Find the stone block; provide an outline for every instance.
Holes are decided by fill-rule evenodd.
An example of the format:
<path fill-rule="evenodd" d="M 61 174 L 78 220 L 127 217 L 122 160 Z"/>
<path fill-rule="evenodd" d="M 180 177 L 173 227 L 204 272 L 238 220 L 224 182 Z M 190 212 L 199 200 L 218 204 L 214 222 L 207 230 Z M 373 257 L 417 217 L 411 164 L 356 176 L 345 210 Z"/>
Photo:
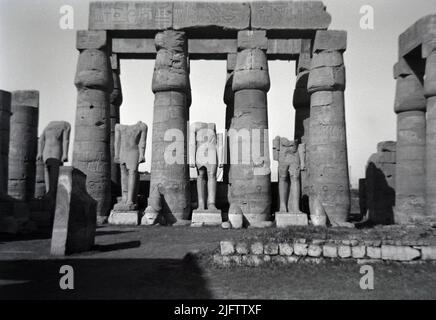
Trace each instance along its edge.
<path fill-rule="evenodd" d="M 256 243 L 252 243 L 250 247 L 250 250 L 253 255 L 259 255 L 263 254 L 264 247 L 262 243 L 260 242 L 254 242 Z"/>
<path fill-rule="evenodd" d="M 243 30 L 238 32 L 237 38 L 238 44 L 238 49 L 241 50 L 258 48 L 256 49 L 267 50 L 268 48 L 268 39 L 266 35 L 266 31 L 264 30 Z"/>
<path fill-rule="evenodd" d="M 229 221 L 231 224 L 232 228 L 237 229 L 241 229 L 243 226 L 243 215 L 241 214 L 230 214 L 229 212 L 228 217 Z"/>
<path fill-rule="evenodd" d="M 366 249 L 366 253 L 367 257 L 368 257 L 372 259 L 381 259 L 382 257 L 381 252 L 381 248 L 379 247 L 368 246 Z"/>
<path fill-rule="evenodd" d="M 56 199 L 56 205 L 51 244 L 51 255 L 63 255 L 90 250 L 94 244 L 95 231 L 96 227 L 96 210 L 97 202 L 86 192 L 86 175 L 79 170 L 72 167 L 60 167 Z"/>
<path fill-rule="evenodd" d="M 292 255 L 294 250 L 293 249 L 293 245 L 290 243 L 280 243 L 279 246 L 279 254 L 285 256 L 290 256 Z"/>
<path fill-rule="evenodd" d="M 351 246 L 352 256 L 353 258 L 358 259 L 364 258 L 366 254 L 366 247 L 364 246 L 353 246 L 352 248 Z"/>
<path fill-rule="evenodd" d="M 323 256 L 329 258 L 337 258 L 338 254 L 338 250 L 336 245 L 331 244 L 327 244 L 323 246 Z"/>
<path fill-rule="evenodd" d="M 250 22 L 250 6 L 246 3 L 238 2 L 232 2 L 228 3 L 224 2 L 175 2 L 173 10 L 173 26 L 175 30 L 184 29 L 194 29 L 202 27 L 216 27 L 231 30 L 239 30 L 249 28 Z"/>
<path fill-rule="evenodd" d="M 225 256 L 234 254 L 235 250 L 235 246 L 233 241 L 221 241 L 220 244 L 220 249 L 221 255 Z"/>
<path fill-rule="evenodd" d="M 345 51 L 347 47 L 347 31 L 329 30 L 321 30 L 317 32 L 315 38 L 313 49 L 314 52 L 325 51 Z"/>
<path fill-rule="evenodd" d="M 411 261 L 419 258 L 421 255 L 420 251 L 414 248 L 407 246 L 398 246 L 386 245 L 382 245 L 381 248 L 381 252 L 382 258 L 383 260 L 406 261 Z"/>
<path fill-rule="evenodd" d="M 323 250 L 321 246 L 319 245 L 314 244 L 310 244 L 308 248 L 308 255 L 311 257 L 320 257 L 322 254 Z"/>
<path fill-rule="evenodd" d="M 287 264 L 287 258 L 283 256 L 273 256 L 271 259 L 272 263 L 281 265 L 286 264 Z"/>
<path fill-rule="evenodd" d="M 91 49 L 100 49 L 104 48 L 107 44 L 107 32 L 105 31 L 97 31 L 79 30 L 76 34 L 76 49 L 80 50 Z"/>
<path fill-rule="evenodd" d="M 272 257 L 269 255 L 264 255 L 263 257 L 263 261 L 267 263 L 272 261 Z"/>
<path fill-rule="evenodd" d="M 276 226 L 279 228 L 284 228 L 292 226 L 307 226 L 308 224 L 308 218 L 306 214 L 298 214 L 290 213 L 276 212 L 275 217 L 276 222 Z"/>
<path fill-rule="evenodd" d="M 268 243 L 264 244 L 264 254 L 269 255 L 278 255 L 279 253 L 279 245 L 276 243 L 275 243 L 271 242 L 273 243 Z"/>
<path fill-rule="evenodd" d="M 112 210 L 108 219 L 108 223 L 112 225 L 125 225 L 136 226 L 140 224 L 142 216 L 141 212 L 138 210 L 124 211 L 120 211 Z"/>
<path fill-rule="evenodd" d="M 436 260 L 436 247 L 434 246 L 431 246 L 427 247 L 422 247 L 421 250 L 422 256 L 422 260 Z"/>
<path fill-rule="evenodd" d="M 89 12 L 89 30 L 164 30 L 172 27 L 173 13 L 173 3 L 162 1 L 130 1 L 126 2 L 118 1 L 110 2 L 91 2 Z"/>
<path fill-rule="evenodd" d="M 398 62 L 394 65 L 393 72 L 394 79 L 396 79 L 400 77 L 405 77 L 414 74 L 410 67 L 404 58 L 400 58 Z"/>
<path fill-rule="evenodd" d="M 298 243 L 294 243 L 294 254 L 298 256 L 306 256 L 308 253 L 308 245 L 306 244 Z"/>
<path fill-rule="evenodd" d="M 338 248 L 338 256 L 341 258 L 350 258 L 352 256 L 351 247 L 346 245 L 339 245 Z"/>
<path fill-rule="evenodd" d="M 234 70 L 236 66 L 237 57 L 237 53 L 229 53 L 227 56 L 227 63 L 226 67 L 228 72 L 234 71 Z"/>
<path fill-rule="evenodd" d="M 222 220 L 221 211 L 217 210 L 218 211 L 204 210 L 194 210 L 192 214 L 191 222 L 191 226 L 219 226 L 222 224 Z"/>
<path fill-rule="evenodd" d="M 324 67 L 313 69 L 310 72 L 308 82 L 308 92 L 310 93 L 320 91 L 345 91 L 345 69 L 342 65 L 342 67 Z"/>
<path fill-rule="evenodd" d="M 264 260 L 262 256 L 256 255 L 244 255 L 246 256 L 242 256 L 242 264 L 255 267 L 259 266 L 264 263 Z"/>
<path fill-rule="evenodd" d="M 238 242 L 235 249 L 237 253 L 242 255 L 249 254 L 249 249 L 247 243 L 243 242 Z"/>
<path fill-rule="evenodd" d="M 262 29 L 269 30 L 273 29 L 286 30 L 308 30 L 327 29 L 331 22 L 331 18 L 330 14 L 326 12 L 324 4 L 319 1 L 303 1 L 299 2 L 295 1 L 276 1 L 272 2 L 268 1 L 255 1 L 250 3 L 251 9 L 251 27 L 255 29 Z"/>

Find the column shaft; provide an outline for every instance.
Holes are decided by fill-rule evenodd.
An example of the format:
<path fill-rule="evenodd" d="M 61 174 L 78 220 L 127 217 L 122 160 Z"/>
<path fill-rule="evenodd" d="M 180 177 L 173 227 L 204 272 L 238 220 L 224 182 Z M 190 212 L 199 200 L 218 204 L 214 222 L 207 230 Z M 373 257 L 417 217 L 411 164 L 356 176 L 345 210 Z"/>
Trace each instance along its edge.
<path fill-rule="evenodd" d="M 10 128 L 11 106 L 11 93 L 6 91 L 0 90 L 0 196 L 7 194 L 8 186 L 8 160 L 9 150 Z"/>

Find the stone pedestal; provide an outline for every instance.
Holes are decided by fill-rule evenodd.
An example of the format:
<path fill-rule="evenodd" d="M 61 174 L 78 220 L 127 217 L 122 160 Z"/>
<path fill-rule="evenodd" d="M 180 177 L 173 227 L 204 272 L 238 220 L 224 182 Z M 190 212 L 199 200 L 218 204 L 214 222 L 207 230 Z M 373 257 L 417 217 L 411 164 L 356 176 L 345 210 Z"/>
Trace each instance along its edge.
<path fill-rule="evenodd" d="M 394 69 L 395 73 L 394 76 L 397 80 L 395 103 L 394 109 L 397 115 L 396 174 L 395 190 L 396 192 L 395 199 L 394 222 L 400 224 L 407 224 L 420 219 L 425 215 L 425 156 L 426 152 L 425 148 L 426 144 L 426 103 L 423 86 L 418 78 L 411 69 L 405 60 L 401 59 L 396 65 Z"/>
<path fill-rule="evenodd" d="M 112 210 L 110 215 L 108 219 L 108 223 L 112 225 L 125 225 L 136 226 L 140 224 L 142 216 L 142 212 L 138 210 L 122 211 L 120 211 Z"/>
<path fill-rule="evenodd" d="M 276 226 L 279 228 L 284 228 L 292 226 L 307 226 L 308 224 L 308 218 L 307 214 L 292 213 L 282 212 L 276 212 L 275 214 Z"/>
<path fill-rule="evenodd" d="M 229 187 L 229 201 L 231 205 L 239 207 L 248 223 L 270 220 L 271 196 L 271 179 L 269 149 L 268 129 L 267 94 L 270 87 L 267 58 L 266 54 L 267 44 L 266 32 L 259 30 L 254 31 L 239 31 L 238 36 L 238 47 L 237 60 L 233 78 L 232 89 L 234 93 L 234 112 L 229 132 L 230 158 Z"/>
<path fill-rule="evenodd" d="M 61 256 L 68 254 L 90 250 L 94 244 L 95 231 L 96 227 L 96 212 L 97 202 L 86 192 L 86 175 L 79 170 L 72 167 L 61 167 L 58 182 L 56 201 L 56 207 L 52 237 L 50 254 Z"/>
<path fill-rule="evenodd" d="M 342 31 L 318 31 L 315 40 L 310 73 L 308 81 L 308 90 L 311 95 L 311 103 L 309 137 L 309 159 L 308 163 L 310 178 L 310 198 L 320 197 L 319 198 L 333 227 L 338 226 L 347 221 L 350 208 L 350 184 L 349 179 L 344 101 L 345 79 L 345 69 L 342 55 L 346 48 L 346 33 Z"/>
<path fill-rule="evenodd" d="M 106 31 L 78 31 L 77 38 L 77 48 L 80 52 L 75 79 L 75 83 L 78 92 L 73 155 L 73 166 L 81 171 L 86 175 L 87 191 L 92 198 L 97 201 L 97 223 L 105 223 L 111 208 L 111 170 L 110 147 L 110 107 L 109 96 L 113 89 L 113 81 L 111 67 L 108 53 Z"/>
<path fill-rule="evenodd" d="M 191 226 L 195 227 L 208 226 L 220 226 L 222 223 L 222 214 L 220 210 L 194 210 L 192 214 L 191 222 Z"/>
<path fill-rule="evenodd" d="M 168 30 L 157 34 L 155 38 L 155 42 L 157 53 L 152 85 L 152 89 L 155 95 L 152 137 L 152 155 L 150 190 L 151 195 L 157 188 L 162 196 L 162 206 L 161 210 L 168 224 L 174 224 L 185 221 L 189 224 L 190 214 L 190 200 L 189 167 L 187 161 L 187 123 L 189 119 L 189 103 L 188 99 L 190 91 L 189 78 L 189 71 L 187 59 L 187 44 L 185 33 Z"/>
<path fill-rule="evenodd" d="M 20 201 L 30 201 L 34 196 L 36 172 L 36 162 L 38 135 L 39 99 L 39 91 L 27 90 L 25 91 L 16 91 L 12 92 L 11 108 L 12 114 L 10 121 L 9 167 L 8 186 L 8 194 L 13 198 Z"/>

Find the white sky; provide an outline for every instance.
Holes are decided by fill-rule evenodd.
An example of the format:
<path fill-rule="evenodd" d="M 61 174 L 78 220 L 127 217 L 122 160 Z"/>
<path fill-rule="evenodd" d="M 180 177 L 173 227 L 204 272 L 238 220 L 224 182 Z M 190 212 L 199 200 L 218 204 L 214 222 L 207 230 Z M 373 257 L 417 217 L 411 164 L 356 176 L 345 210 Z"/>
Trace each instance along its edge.
<path fill-rule="evenodd" d="M 346 111 L 349 164 L 351 168 L 351 181 L 355 187 L 359 178 L 364 176 L 365 163 L 371 154 L 375 152 L 377 142 L 396 139 L 396 117 L 393 111 L 395 84 L 392 75 L 393 64 L 398 60 L 397 51 L 398 36 L 418 19 L 428 14 L 436 13 L 436 0 L 324 0 L 327 10 L 332 16 L 331 29 L 348 30 L 348 49 L 344 56 L 347 70 Z M 69 121 L 74 126 L 76 102 L 76 90 L 73 83 L 78 53 L 75 48 L 75 38 L 76 30 L 88 28 L 88 0 L 0 0 L 0 88 L 4 90 L 35 89 L 40 91 L 40 133 L 50 121 L 59 120 Z M 154 96 L 151 91 L 151 83 L 154 61 L 122 60 L 121 65 L 121 77 L 124 99 L 121 109 L 121 123 L 133 124 L 140 120 L 149 125 L 148 147 L 146 153 L 147 162 L 142 169 L 150 170 L 152 113 Z M 190 111 L 191 121 L 215 122 L 220 129 L 224 126 L 225 108 L 223 97 L 225 78 L 225 61 L 197 61 L 191 61 L 191 81 L 193 101 Z M 292 106 L 292 96 L 295 83 L 294 62 L 270 61 L 271 89 L 268 96 L 270 139 L 278 135 L 293 137 L 294 127 L 294 110 Z M 359 26 L 361 15 L 359 11 L 362 5 L 371 5 L 375 11 L 375 30 L 362 30 Z M 64 5 L 71 5 L 74 9 L 74 30 L 62 30 L 59 26 L 59 8 Z M 277 163 L 272 161 L 273 180 L 276 180 Z"/>

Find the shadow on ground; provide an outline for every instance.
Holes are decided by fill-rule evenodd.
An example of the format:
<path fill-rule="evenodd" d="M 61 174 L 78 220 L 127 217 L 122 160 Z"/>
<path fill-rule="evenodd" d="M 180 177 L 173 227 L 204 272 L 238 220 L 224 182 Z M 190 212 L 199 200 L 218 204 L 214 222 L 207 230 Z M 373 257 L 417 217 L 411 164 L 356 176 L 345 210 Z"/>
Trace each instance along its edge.
<path fill-rule="evenodd" d="M 194 259 L 177 260 L 173 259 L 68 259 L 64 260 L 36 260 L 0 261 L 0 299 L 209 299 L 213 296 L 207 289 L 207 283 L 200 268 Z M 63 264 L 73 266 L 74 274 L 74 290 L 61 290 L 59 284 L 60 279 L 63 275 L 58 272 Z"/>

